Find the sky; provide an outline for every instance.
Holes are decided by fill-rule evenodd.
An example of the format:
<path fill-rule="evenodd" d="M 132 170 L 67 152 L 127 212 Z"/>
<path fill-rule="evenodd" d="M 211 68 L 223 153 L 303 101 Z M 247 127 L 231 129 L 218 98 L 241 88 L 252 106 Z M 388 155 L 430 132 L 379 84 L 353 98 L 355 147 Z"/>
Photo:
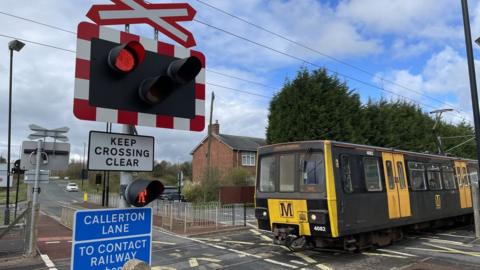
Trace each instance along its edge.
<path fill-rule="evenodd" d="M 268 109 L 271 97 L 280 90 L 285 82 L 294 78 L 301 67 L 310 70 L 326 68 L 331 75 L 335 75 L 360 95 L 362 102 L 381 99 L 402 99 L 416 103 L 426 112 L 449 107 L 455 110 L 445 114 L 445 120 L 455 123 L 462 121 L 473 123 L 461 8 L 459 0 L 343 0 L 339 1 L 293 0 L 248 0 L 236 1 L 214 0 L 169 1 L 152 1 L 156 3 L 188 2 L 197 12 L 194 22 L 182 22 L 181 25 L 193 33 L 197 44 L 193 49 L 203 52 L 207 61 L 206 86 L 207 94 L 206 115 L 210 115 L 210 94 L 215 91 L 213 121 L 219 120 L 221 133 L 264 138 L 267 125 Z M 9 58 L 8 42 L 14 38 L 23 39 L 26 45 L 21 51 L 13 54 L 12 159 L 17 159 L 22 141 L 26 140 L 29 133 L 28 124 L 36 124 L 50 129 L 66 126 L 70 127 L 71 158 L 81 159 L 90 130 L 105 130 L 105 123 L 78 120 L 72 114 L 76 41 L 76 29 L 79 22 L 90 21 L 85 15 L 93 4 L 109 4 L 107 0 L 90 1 L 82 0 L 2 0 L 0 6 L 0 79 L 0 155 L 6 157 L 7 135 Z M 137 127 L 139 134 L 155 136 L 155 159 L 173 162 L 191 161 L 190 151 L 206 136 L 206 131 L 196 132 L 143 127 Z M 480 36 L 480 4 L 469 0 L 470 18 L 473 40 Z M 132 25 L 129 32 L 153 39 L 153 29 L 147 25 Z M 478 74 L 480 48 L 473 44 Z M 161 33 L 158 40 L 175 43 Z M 121 132 L 121 125 L 113 124 L 113 131 Z M 56 29 L 26 20 L 32 20 L 62 29 Z M 34 43 L 43 43 L 51 46 L 41 46 Z M 111 26 L 119 30 L 123 26 Z"/>

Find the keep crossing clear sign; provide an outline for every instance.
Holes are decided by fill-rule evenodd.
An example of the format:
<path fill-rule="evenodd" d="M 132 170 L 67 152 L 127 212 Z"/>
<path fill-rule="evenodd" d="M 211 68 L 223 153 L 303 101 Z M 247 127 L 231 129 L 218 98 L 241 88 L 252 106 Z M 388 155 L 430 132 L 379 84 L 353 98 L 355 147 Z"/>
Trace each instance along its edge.
<path fill-rule="evenodd" d="M 73 231 L 71 270 L 83 270 L 87 269 L 96 270 L 120 270 L 125 263 L 132 259 L 138 259 L 150 264 L 151 260 L 152 218 L 152 208 L 129 208 L 127 209 L 82 210 L 75 213 Z"/>
<path fill-rule="evenodd" d="M 153 171 L 154 155 L 154 138 L 150 136 L 136 136 L 123 134 L 92 131 L 91 130 L 89 138 L 88 165 L 88 170 L 119 171 Z"/>

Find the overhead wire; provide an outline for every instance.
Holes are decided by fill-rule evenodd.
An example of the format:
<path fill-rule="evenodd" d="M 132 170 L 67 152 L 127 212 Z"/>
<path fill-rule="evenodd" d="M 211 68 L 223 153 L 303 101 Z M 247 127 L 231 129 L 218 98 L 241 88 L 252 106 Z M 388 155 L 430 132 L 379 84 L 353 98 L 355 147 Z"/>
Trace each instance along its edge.
<path fill-rule="evenodd" d="M 393 91 L 388 90 L 371 83 L 362 80 L 349 75 L 338 72 L 317 64 L 308 60 L 282 51 L 261 43 L 249 39 L 226 30 L 196 19 L 192 20 L 206 26 L 230 35 L 255 45 L 272 51 L 285 56 L 302 62 L 318 68 L 323 68 L 334 74 L 359 83 L 399 97 L 429 108 L 436 108 L 438 107 L 423 103 L 417 100 L 399 94 Z M 75 32 L 38 21 L 0 11 L 1 14 L 45 26 L 54 29 L 59 30 L 73 34 L 77 34 Z M 28 40 L 19 38 L 17 39 L 39 45 L 70 52 L 75 52 L 75 51 L 51 45 Z M 240 80 L 260 85 L 264 85 L 264 84 L 245 79 L 216 71 L 206 70 L 210 72 Z M 267 96 L 233 88 L 216 84 L 215 86 L 236 91 L 263 97 L 267 97 Z M 461 116 L 457 113 L 456 117 L 465 121 L 465 117 Z M 15 38 L 16 37 L 0 34 L 0 36 L 11 38 Z M 276 89 L 270 85 L 269 88 Z"/>
<path fill-rule="evenodd" d="M 280 34 L 257 24 L 247 20 L 213 5 L 205 2 L 201 0 L 196 1 L 200 3 L 211 8 L 245 23 L 251 26 L 261 30 L 277 37 L 300 47 L 308 50 L 329 59 L 354 69 L 368 75 L 386 82 L 404 89 L 415 93 L 430 99 L 442 104 L 452 107 L 455 107 L 449 103 L 431 96 L 425 94 L 418 90 L 413 89 L 397 82 L 395 82 L 373 73 L 365 69 L 352 64 L 327 54 L 316 49 L 294 40 L 290 38 L 286 37 L 286 35 Z M 457 107 L 459 111 L 463 111 Z"/>

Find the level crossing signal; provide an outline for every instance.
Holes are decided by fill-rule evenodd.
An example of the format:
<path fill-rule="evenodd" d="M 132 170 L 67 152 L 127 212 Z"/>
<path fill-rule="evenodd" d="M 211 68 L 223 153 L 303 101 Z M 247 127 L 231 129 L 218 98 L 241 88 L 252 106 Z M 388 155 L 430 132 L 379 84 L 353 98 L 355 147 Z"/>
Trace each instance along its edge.
<path fill-rule="evenodd" d="M 78 119 L 133 125 L 138 125 L 194 131 L 203 131 L 205 124 L 205 56 L 200 52 L 104 27 L 82 22 L 78 29 L 75 91 L 74 96 L 74 114 Z"/>
<path fill-rule="evenodd" d="M 160 181 L 156 180 L 139 179 L 135 180 L 126 187 L 124 194 L 125 199 L 127 202 L 129 204 L 136 207 L 142 207 L 147 205 L 158 198 L 163 193 L 164 189 L 164 185 Z"/>

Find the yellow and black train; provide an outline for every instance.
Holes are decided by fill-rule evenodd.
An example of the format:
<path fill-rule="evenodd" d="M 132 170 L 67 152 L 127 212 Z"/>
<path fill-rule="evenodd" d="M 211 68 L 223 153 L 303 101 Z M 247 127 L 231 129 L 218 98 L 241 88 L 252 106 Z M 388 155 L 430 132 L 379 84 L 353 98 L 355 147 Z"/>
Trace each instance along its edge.
<path fill-rule="evenodd" d="M 478 181 L 478 167 L 476 161 L 459 158 L 332 141 L 304 141 L 264 146 L 258 149 L 258 162 L 255 201 L 255 214 L 260 229 L 273 231 L 275 243 L 284 244 L 293 249 L 300 249 L 308 247 L 329 247 L 341 248 L 352 251 L 374 246 L 384 246 L 402 238 L 405 229 L 418 229 L 445 226 L 460 222 L 465 223 L 473 220 L 472 201 L 470 182 Z"/>

